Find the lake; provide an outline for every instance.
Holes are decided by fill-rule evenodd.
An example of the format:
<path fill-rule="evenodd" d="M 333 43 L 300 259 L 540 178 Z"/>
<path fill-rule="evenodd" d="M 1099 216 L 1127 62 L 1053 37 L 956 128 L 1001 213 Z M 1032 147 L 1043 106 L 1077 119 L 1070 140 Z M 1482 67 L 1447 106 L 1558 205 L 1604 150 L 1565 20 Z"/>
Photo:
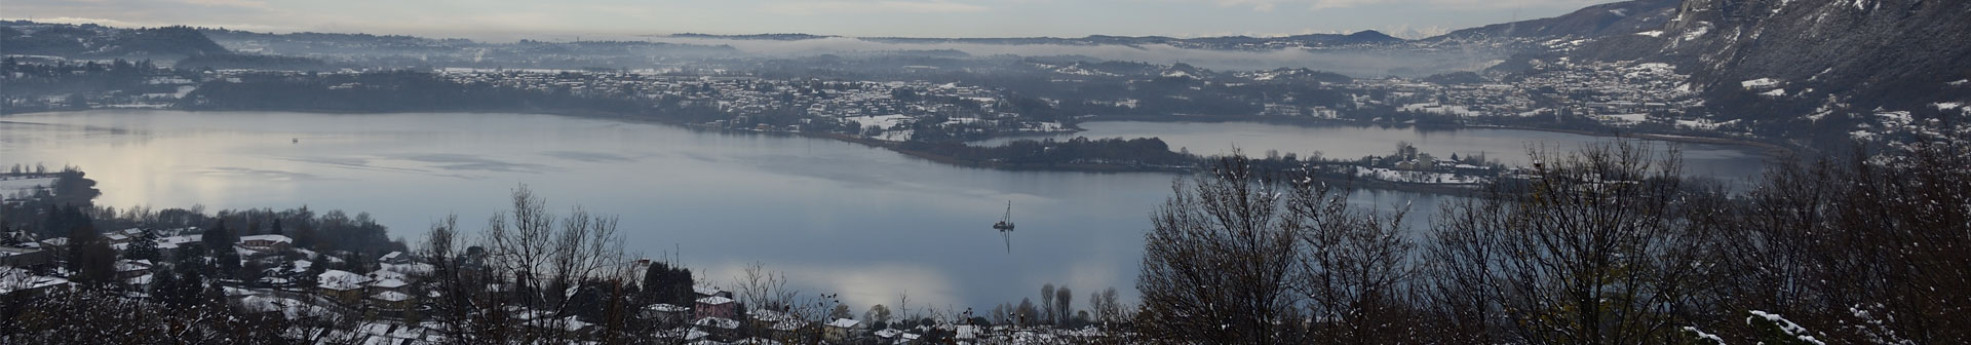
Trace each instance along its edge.
<path fill-rule="evenodd" d="M 80 166 L 105 194 L 96 203 L 116 207 L 295 208 L 368 212 L 394 234 L 415 243 L 433 221 L 457 213 L 466 231 L 483 228 L 485 218 L 507 206 L 510 190 L 525 183 L 557 210 L 578 206 L 597 213 L 618 215 L 628 249 L 653 258 L 676 254 L 703 279 L 729 285 L 744 265 L 757 261 L 787 274 L 804 294 L 835 293 L 859 312 L 878 302 L 894 307 L 899 296 L 908 294 L 912 308 L 981 309 L 1035 295 L 1044 283 L 1069 286 L 1084 302 L 1088 293 L 1115 286 L 1130 301 L 1149 215 L 1168 195 L 1176 175 L 1157 173 L 1012 172 L 948 166 L 860 145 L 816 138 L 693 131 L 670 126 L 551 115 L 438 113 L 336 114 L 127 110 L 29 114 L 0 117 L 0 165 L 41 163 Z M 1535 131 L 1481 130 L 1441 132 L 1224 123 L 1125 123 L 1085 123 L 1090 136 L 1156 135 L 1194 152 L 1215 152 L 1235 143 L 1251 152 L 1326 152 L 1330 158 L 1382 153 L 1405 139 L 1428 151 L 1477 150 L 1504 160 L 1511 148 L 1552 137 L 1519 137 Z M 1364 191 L 1352 201 L 1361 207 L 1411 203 L 1418 226 L 1443 197 L 1407 193 Z M 1010 251 L 990 225 L 1001 217 L 1009 200 L 1018 226 Z"/>

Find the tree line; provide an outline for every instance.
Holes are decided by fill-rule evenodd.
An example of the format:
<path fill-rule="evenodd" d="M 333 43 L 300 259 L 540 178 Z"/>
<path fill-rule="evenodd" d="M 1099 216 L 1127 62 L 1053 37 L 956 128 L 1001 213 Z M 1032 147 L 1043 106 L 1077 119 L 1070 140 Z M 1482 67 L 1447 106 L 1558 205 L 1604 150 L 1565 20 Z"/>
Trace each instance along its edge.
<path fill-rule="evenodd" d="M 1754 189 L 1738 192 L 1680 175 L 1679 154 L 1629 142 L 1592 145 L 1573 152 L 1535 151 L 1534 179 L 1501 180 L 1477 196 L 1449 202 L 1427 226 L 1401 224 L 1405 210 L 1357 210 L 1346 205 L 1348 190 L 1307 176 L 1255 170 L 1244 155 L 1220 158 L 1209 172 L 1173 186 L 1173 196 L 1153 214 L 1138 285 L 1143 297 L 1136 335 L 1155 343 L 1271 344 L 1276 343 L 1632 344 L 1815 343 L 1942 344 L 1971 340 L 1971 217 L 1971 161 L 1965 136 L 1961 134 L 1808 162 L 1792 159 L 1776 162 Z"/>

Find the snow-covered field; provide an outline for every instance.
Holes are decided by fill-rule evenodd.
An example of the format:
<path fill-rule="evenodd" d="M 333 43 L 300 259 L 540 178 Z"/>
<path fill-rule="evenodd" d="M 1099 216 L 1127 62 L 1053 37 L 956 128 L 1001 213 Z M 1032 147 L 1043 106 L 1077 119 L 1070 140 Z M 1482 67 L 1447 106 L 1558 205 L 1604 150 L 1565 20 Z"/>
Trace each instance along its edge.
<path fill-rule="evenodd" d="M 1484 182 L 1481 178 L 1474 176 L 1464 176 L 1448 173 L 1432 172 L 1404 171 L 1382 168 L 1368 168 L 1355 166 L 1357 176 L 1371 177 L 1382 180 L 1400 182 L 1434 184 L 1474 184 Z"/>
<path fill-rule="evenodd" d="M 31 191 L 38 188 L 51 186 L 57 181 L 55 177 L 16 178 L 14 177 L 0 177 L 0 195 L 12 195 L 18 192 L 25 191 Z"/>

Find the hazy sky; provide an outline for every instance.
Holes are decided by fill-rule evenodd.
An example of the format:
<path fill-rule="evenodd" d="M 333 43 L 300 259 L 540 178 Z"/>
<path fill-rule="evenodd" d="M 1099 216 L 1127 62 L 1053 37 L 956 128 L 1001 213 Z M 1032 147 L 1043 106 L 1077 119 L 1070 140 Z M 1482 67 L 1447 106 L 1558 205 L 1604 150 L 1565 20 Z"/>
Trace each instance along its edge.
<path fill-rule="evenodd" d="M 1605 0 L 732 0 L 694 1 L 672 0 L 569 0 L 553 1 L 485 0 L 4 0 L 0 5 L 4 18 L 59 22 L 90 22 L 122 26 L 194 25 L 277 32 L 307 31 L 348 32 L 495 39 L 661 34 L 692 32 L 721 34 L 800 33 L 856 36 L 963 37 L 1083 36 L 1092 34 L 1177 36 L 1268 35 L 1344 32 L 1372 29 L 1400 35 L 1413 29 L 1422 35 L 1493 23 L 1558 15 Z"/>

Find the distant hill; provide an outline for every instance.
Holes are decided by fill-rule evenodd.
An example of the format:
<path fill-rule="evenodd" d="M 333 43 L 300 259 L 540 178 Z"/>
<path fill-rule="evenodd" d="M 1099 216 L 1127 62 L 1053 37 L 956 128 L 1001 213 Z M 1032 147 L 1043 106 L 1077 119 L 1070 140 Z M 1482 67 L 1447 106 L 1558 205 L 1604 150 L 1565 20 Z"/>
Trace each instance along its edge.
<path fill-rule="evenodd" d="M 1137 46 L 1158 44 L 1200 49 L 1239 50 L 1278 49 L 1282 48 L 1401 44 L 1408 41 L 1371 30 L 1348 34 L 1316 34 L 1275 37 L 1228 36 L 1191 38 L 1176 38 L 1160 36 L 1123 36 L 1093 35 L 1077 38 L 1037 37 L 1013 38 L 927 38 L 905 37 L 865 37 L 860 39 L 877 42 L 926 44 L 935 43 L 953 43 L 1023 45 L 1040 44 L 1086 46 L 1105 45 Z"/>
<path fill-rule="evenodd" d="M 1971 77 L 1971 32 L 1971 1 L 1877 0 L 1799 0 L 1749 3 L 1714 0 L 1688 0 L 1681 5 L 1679 17 L 1663 26 L 1659 35 L 1629 35 L 1641 42 L 1606 42 L 1591 49 L 1614 49 L 1616 45 L 1647 43 L 1662 55 L 1694 72 L 1694 77 L 1707 89 L 1743 90 L 1745 81 L 1770 77 L 1801 98 L 1821 98 L 1823 93 L 1839 93 L 1861 107 L 1887 106 L 1906 109 L 1927 107 L 1930 102 L 1963 101 L 1971 97 L 1971 88 L 1948 84 Z M 1815 94 L 1800 94 L 1811 87 Z"/>
<path fill-rule="evenodd" d="M 1634 0 L 1590 6 L 1561 16 L 1489 25 L 1473 28 L 1458 30 L 1442 35 L 1425 39 L 1430 42 L 1449 40 L 1476 40 L 1496 38 L 1542 38 L 1571 36 L 1576 37 L 1597 37 L 1633 33 L 1659 27 L 1670 20 L 1677 10 L 1680 0 Z"/>
<path fill-rule="evenodd" d="M 750 40 L 765 40 L 788 41 L 806 40 L 839 37 L 837 36 L 802 34 L 791 33 L 781 34 L 760 34 L 738 35 L 723 35 L 692 33 L 681 33 L 677 34 L 666 35 L 667 37 L 682 38 L 717 39 Z"/>
<path fill-rule="evenodd" d="M 1591 6 L 1559 17 L 1472 28 L 1425 40 L 1432 42 L 1515 42 L 1531 49 L 1491 68 L 1495 72 L 1517 73 L 1534 70 L 1541 61 L 1663 62 L 1690 76 L 1688 87 L 1702 95 L 1705 111 L 1721 120 L 1747 120 L 1757 124 L 1761 134 L 1800 140 L 1799 130 L 1815 131 L 1826 140 L 1844 141 L 1858 125 L 1866 125 L 1877 111 L 1903 111 L 1917 119 L 1962 116 L 1966 113 L 1946 111 L 1971 101 L 1971 44 L 1971 2 L 1912 0 L 1794 0 L 1770 1 L 1700 0 L 1639 0 Z"/>
<path fill-rule="evenodd" d="M 193 56 L 230 53 L 230 52 L 193 28 L 181 26 L 129 29 L 107 27 L 90 24 L 76 25 L 39 23 L 24 21 L 2 21 L 0 25 L 0 54 L 15 55 L 43 55 L 69 58 L 98 59 L 112 58 L 173 60 Z"/>

